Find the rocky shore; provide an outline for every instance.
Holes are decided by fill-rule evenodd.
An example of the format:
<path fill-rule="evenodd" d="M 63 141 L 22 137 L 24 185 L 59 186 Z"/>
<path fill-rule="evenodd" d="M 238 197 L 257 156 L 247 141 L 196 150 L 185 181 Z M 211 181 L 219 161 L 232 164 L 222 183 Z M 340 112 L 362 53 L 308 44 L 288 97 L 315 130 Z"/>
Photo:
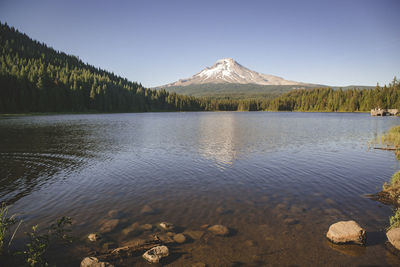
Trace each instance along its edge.
<path fill-rule="evenodd" d="M 229 238 L 231 230 L 226 226 L 217 224 L 215 225 L 203 225 L 198 229 L 184 229 L 169 222 L 164 221 L 156 224 L 145 224 L 133 223 L 124 227 L 119 227 L 125 223 L 123 219 L 118 219 L 118 211 L 111 211 L 108 218 L 100 221 L 98 231 L 89 234 L 84 238 L 89 244 L 94 245 L 92 250 L 87 257 L 82 260 L 80 266 L 83 267 L 113 267 L 115 263 L 119 263 L 130 257 L 137 257 L 141 255 L 144 261 L 153 264 L 161 263 L 167 261 L 171 254 L 171 247 L 173 252 L 179 245 L 190 242 L 202 239 L 217 238 Z M 120 235 L 124 236 L 126 241 L 119 243 L 114 242 L 108 237 L 111 232 L 120 231 Z M 142 208 L 146 213 L 154 211 L 149 206 Z M 196 262 L 191 266 L 207 266 L 201 262 Z"/>

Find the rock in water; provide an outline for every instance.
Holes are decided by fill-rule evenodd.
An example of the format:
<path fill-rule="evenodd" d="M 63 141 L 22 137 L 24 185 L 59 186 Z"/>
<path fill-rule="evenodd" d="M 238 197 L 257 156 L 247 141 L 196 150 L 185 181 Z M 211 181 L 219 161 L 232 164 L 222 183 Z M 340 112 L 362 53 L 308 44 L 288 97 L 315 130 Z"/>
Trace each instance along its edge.
<path fill-rule="evenodd" d="M 220 225 L 214 225 L 210 227 L 209 226 L 208 231 L 209 231 L 216 235 L 225 236 L 229 234 L 229 230 L 226 226 Z"/>
<path fill-rule="evenodd" d="M 151 206 L 147 205 L 146 205 L 142 208 L 141 213 L 142 214 L 146 214 L 150 215 L 151 214 L 155 214 L 156 212 Z"/>
<path fill-rule="evenodd" d="M 184 234 L 188 236 L 194 240 L 198 240 L 202 238 L 204 234 L 204 232 L 202 231 L 185 231 Z"/>
<path fill-rule="evenodd" d="M 117 219 L 112 219 L 110 220 L 106 220 L 102 221 L 102 223 L 99 231 L 102 233 L 107 233 L 113 231 L 119 223 L 119 220 Z"/>
<path fill-rule="evenodd" d="M 153 263 L 159 263 L 160 259 L 169 255 L 169 251 L 167 247 L 165 246 L 156 246 L 147 251 L 143 254 L 143 258 L 147 260 L 148 262 Z"/>
<path fill-rule="evenodd" d="M 186 240 L 186 238 L 184 234 L 180 233 L 179 234 L 175 234 L 173 237 L 174 241 L 176 241 L 177 243 L 181 243 L 180 244 L 185 242 Z"/>
<path fill-rule="evenodd" d="M 115 210 L 110 210 L 107 214 L 110 218 L 115 219 L 120 219 L 122 217 L 123 213 L 121 211 Z"/>
<path fill-rule="evenodd" d="M 390 230 L 389 230 L 386 234 L 389 241 L 396 249 L 400 250 L 400 228 L 394 228 Z"/>
<path fill-rule="evenodd" d="M 137 223 L 134 223 L 127 227 L 122 230 L 122 234 L 124 235 L 128 235 L 135 232 L 139 232 L 139 225 L 140 227 L 139 223 L 135 222 Z"/>
<path fill-rule="evenodd" d="M 351 220 L 352 221 L 341 221 L 331 225 L 326 235 L 328 239 L 334 243 L 339 244 L 350 243 L 361 244 L 361 245 L 365 244 L 366 238 L 366 233 L 364 229 L 359 226 L 356 222 Z"/>
<path fill-rule="evenodd" d="M 152 230 L 153 226 L 150 224 L 143 224 L 145 225 L 141 225 L 140 228 L 141 229 L 147 231 Z"/>
<path fill-rule="evenodd" d="M 161 228 L 167 231 L 172 231 L 174 229 L 174 225 L 171 223 L 165 222 L 161 222 L 159 225 Z"/>
<path fill-rule="evenodd" d="M 98 234 L 96 233 L 92 233 L 88 235 L 88 237 L 89 241 L 93 242 L 97 241 L 102 237 Z"/>
<path fill-rule="evenodd" d="M 107 262 L 103 262 L 99 261 L 96 257 L 87 257 L 83 259 L 80 265 L 80 267 L 114 267 L 113 265 Z"/>

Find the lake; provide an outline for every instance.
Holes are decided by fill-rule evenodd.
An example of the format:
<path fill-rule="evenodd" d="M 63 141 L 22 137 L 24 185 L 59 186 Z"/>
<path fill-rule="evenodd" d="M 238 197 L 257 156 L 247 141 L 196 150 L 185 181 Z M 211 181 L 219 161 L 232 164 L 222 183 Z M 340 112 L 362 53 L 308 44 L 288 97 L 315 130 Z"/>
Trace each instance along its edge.
<path fill-rule="evenodd" d="M 33 225 L 47 226 L 63 215 L 73 218 L 72 235 L 80 237 L 98 231 L 102 223 L 117 214 L 118 224 L 111 232 L 104 234 L 104 238 L 119 244 L 137 238 L 148 236 L 151 232 L 137 231 L 129 237 L 120 231 L 133 223 L 154 225 L 162 221 L 172 222 L 181 231 L 203 231 L 202 237 L 171 247 L 171 255 L 164 263 L 171 266 L 187 266 L 202 261 L 210 266 L 313 265 L 400 265 L 400 259 L 385 249 L 385 229 L 388 225 L 391 208 L 366 198 L 365 194 L 376 193 L 400 166 L 392 152 L 370 149 L 367 143 L 400 122 L 397 117 L 372 117 L 364 113 L 224 112 L 178 113 L 101 114 L 0 117 L 0 200 L 12 205 L 9 212 L 24 220 L 18 238 Z M 367 247 L 350 245 L 340 246 L 332 244 L 324 238 L 331 223 L 349 219 L 356 221 L 367 230 Z M 81 239 L 65 249 L 54 249 L 50 257 L 57 266 L 79 265 L 80 260 L 96 247 Z M 232 231 L 228 237 L 212 236 L 201 228 L 205 224 L 224 224 Z M 148 266 L 139 255 L 125 260 L 122 265 Z"/>

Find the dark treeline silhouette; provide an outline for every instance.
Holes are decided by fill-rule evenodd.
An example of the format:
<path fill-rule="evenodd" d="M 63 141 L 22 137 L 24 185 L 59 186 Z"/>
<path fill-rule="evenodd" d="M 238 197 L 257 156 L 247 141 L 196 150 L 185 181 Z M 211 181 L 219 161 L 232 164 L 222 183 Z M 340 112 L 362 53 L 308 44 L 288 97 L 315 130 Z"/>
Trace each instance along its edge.
<path fill-rule="evenodd" d="M 373 108 L 377 107 L 382 108 L 400 108 L 400 84 L 395 77 L 392 83 L 387 86 L 381 87 L 377 85 L 375 89 L 364 89 L 334 90 L 330 88 L 323 88 L 300 90 L 294 90 L 270 101 L 265 109 L 273 110 L 296 111 L 313 111 L 336 112 L 344 112 L 369 111 Z"/>
<path fill-rule="evenodd" d="M 0 22 L 0 113 L 47 112 L 135 112 L 158 111 L 237 111 L 279 110 L 298 111 L 366 111 L 374 107 L 391 108 L 400 108 L 399 91 L 399 83 L 395 80 L 387 87 L 378 87 L 373 90 L 363 90 L 353 89 L 347 90 L 319 89 L 295 90 L 273 99 L 263 97 L 248 99 L 216 98 L 206 97 L 199 98 L 172 93 L 163 89 L 155 90 L 144 88 L 141 84 L 133 82 L 109 72 L 82 62 L 78 57 L 59 52 L 44 44 L 33 40 L 26 35 L 7 25 Z"/>

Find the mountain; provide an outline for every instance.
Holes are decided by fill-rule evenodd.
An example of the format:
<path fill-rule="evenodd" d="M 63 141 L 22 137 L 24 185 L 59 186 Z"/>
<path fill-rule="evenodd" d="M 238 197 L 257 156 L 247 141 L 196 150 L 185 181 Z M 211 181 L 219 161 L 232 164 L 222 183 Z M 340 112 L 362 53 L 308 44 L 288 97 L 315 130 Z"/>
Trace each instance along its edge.
<path fill-rule="evenodd" d="M 178 86 L 186 86 L 196 84 L 206 84 L 210 83 L 217 84 L 223 83 L 240 84 L 247 84 L 270 85 L 304 85 L 304 83 L 286 80 L 280 77 L 266 74 L 262 74 L 251 70 L 241 65 L 231 58 L 225 58 L 217 61 L 213 66 L 205 68 L 200 72 L 187 79 L 182 79 L 176 82 L 169 84 L 163 87 Z"/>
<path fill-rule="evenodd" d="M 181 79 L 175 82 L 165 85 L 156 88 L 164 88 L 169 91 L 194 96 L 215 96 L 222 97 L 226 96 L 233 97 L 270 96 L 278 95 L 289 91 L 293 89 L 303 89 L 313 87 L 320 87 L 323 85 L 310 84 L 288 80 L 274 75 L 264 74 L 251 70 L 243 66 L 231 58 L 226 58 L 218 60 L 213 66 L 204 69 L 191 77 L 186 79 Z"/>

